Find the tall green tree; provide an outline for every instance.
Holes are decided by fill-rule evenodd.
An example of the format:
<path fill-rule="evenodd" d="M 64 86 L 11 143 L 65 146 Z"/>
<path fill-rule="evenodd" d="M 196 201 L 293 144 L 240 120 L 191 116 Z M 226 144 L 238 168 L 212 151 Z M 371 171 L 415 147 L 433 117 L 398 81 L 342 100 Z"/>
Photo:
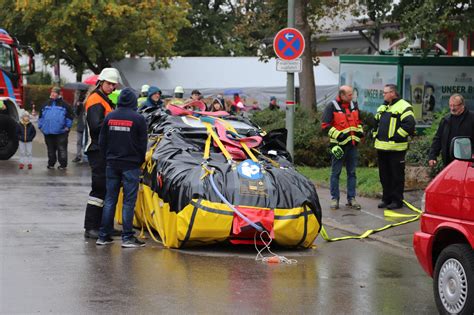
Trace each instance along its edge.
<path fill-rule="evenodd" d="M 97 1 L 93 0 L 76 0 L 66 1 L 54 0 L 20 1 L 4 0 L 0 14 L 2 25 L 26 44 L 34 44 L 37 50 L 43 54 L 47 62 L 52 63 L 58 55 L 72 68 L 77 72 L 82 74 L 83 69 L 89 69 L 98 74 L 103 67 L 110 67 L 113 62 L 118 61 L 129 55 L 141 56 L 145 55 L 155 57 L 151 65 L 165 65 L 167 58 L 174 55 L 173 46 L 177 39 L 178 30 L 189 24 L 186 17 L 189 6 L 186 0 L 161 1 L 157 0 L 138 1 L 134 0 Z"/>
<path fill-rule="evenodd" d="M 234 21 L 234 15 L 230 13 L 231 9 L 226 0 L 205 1 L 197 0 L 189 0 L 191 7 L 186 18 L 190 21 L 190 25 L 184 27 L 179 31 L 178 38 L 175 47 L 177 54 L 184 56 L 222 56 L 229 55 L 230 51 L 229 38 L 229 34 L 231 34 Z"/>
<path fill-rule="evenodd" d="M 395 7 L 393 14 L 393 19 L 401 24 L 401 30 L 407 38 L 413 38 L 417 37 L 423 39 L 426 44 L 425 49 L 431 49 L 434 44 L 440 41 L 440 37 L 444 36 L 445 32 L 450 32 L 454 33 L 459 37 L 463 37 L 469 35 L 474 29 L 474 4 L 472 0 L 401 0 Z"/>

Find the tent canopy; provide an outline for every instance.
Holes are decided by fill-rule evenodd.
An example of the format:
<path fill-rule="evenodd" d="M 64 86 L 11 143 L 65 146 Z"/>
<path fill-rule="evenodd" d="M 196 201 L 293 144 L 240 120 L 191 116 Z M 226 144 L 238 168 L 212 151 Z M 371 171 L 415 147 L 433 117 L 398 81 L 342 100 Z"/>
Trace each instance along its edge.
<path fill-rule="evenodd" d="M 249 99 L 257 100 L 262 104 L 267 104 L 271 96 L 276 96 L 282 106 L 286 97 L 286 73 L 276 71 L 276 59 L 271 59 L 267 63 L 259 61 L 259 57 L 179 57 L 170 59 L 170 68 L 151 70 L 150 63 L 153 58 L 128 58 L 114 64 L 120 71 L 126 84 L 139 90 L 142 84 L 156 85 L 166 94 L 172 94 L 176 86 L 183 86 L 185 90 L 185 96 L 189 96 L 193 89 L 199 89 L 205 97 L 220 94 L 225 94 L 226 91 L 233 90 L 239 91 Z M 337 74 L 332 72 L 323 64 L 314 67 L 314 71 L 317 94 L 318 104 L 334 97 L 337 91 L 339 78 Z M 299 86 L 298 75 L 295 75 L 295 87 Z"/>

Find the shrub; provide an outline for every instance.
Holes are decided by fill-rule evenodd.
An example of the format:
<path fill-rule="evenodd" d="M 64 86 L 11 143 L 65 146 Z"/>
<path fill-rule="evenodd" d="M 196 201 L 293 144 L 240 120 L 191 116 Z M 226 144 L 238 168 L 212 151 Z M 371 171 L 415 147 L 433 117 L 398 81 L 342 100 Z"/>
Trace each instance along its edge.
<path fill-rule="evenodd" d="M 426 166 L 427 168 L 428 164 L 429 156 L 428 156 L 433 138 L 436 132 L 440 122 L 442 118 L 449 112 L 445 110 L 441 112 L 435 113 L 435 117 L 430 127 L 423 130 L 423 135 L 415 136 L 410 143 L 410 146 L 406 156 L 406 161 L 408 165 Z M 438 174 L 443 168 L 443 164 L 440 159 L 439 162 L 434 168 L 430 169 L 430 177 L 432 178 Z"/>
<path fill-rule="evenodd" d="M 24 106 L 26 110 L 31 110 L 31 105 L 33 102 L 36 106 L 36 111 L 38 111 L 43 104 L 49 99 L 50 93 L 51 85 L 33 85 L 27 84 L 24 89 L 25 95 Z"/>
<path fill-rule="evenodd" d="M 295 114 L 294 131 L 294 156 L 296 164 L 318 167 L 323 167 L 330 166 L 330 157 L 328 149 L 329 145 L 329 140 L 326 134 L 321 127 L 322 112 L 308 112 L 297 105 Z M 371 128 L 373 128 L 375 121 L 372 114 L 365 112 L 361 112 L 361 119 L 363 120 L 364 130 L 366 136 L 364 142 L 359 145 L 359 166 L 374 166 L 376 163 L 376 151 L 373 147 L 373 141 L 371 138 Z M 285 128 L 285 111 L 273 111 L 266 109 L 259 112 L 253 113 L 252 120 L 261 127 L 268 132 L 275 129 Z"/>

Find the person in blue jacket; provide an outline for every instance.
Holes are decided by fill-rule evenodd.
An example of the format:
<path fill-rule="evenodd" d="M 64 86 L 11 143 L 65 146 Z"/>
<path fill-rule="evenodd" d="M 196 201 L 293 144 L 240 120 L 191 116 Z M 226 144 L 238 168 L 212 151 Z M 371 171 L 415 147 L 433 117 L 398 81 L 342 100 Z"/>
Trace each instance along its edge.
<path fill-rule="evenodd" d="M 47 169 L 53 169 L 57 161 L 59 161 L 58 169 L 63 170 L 67 169 L 67 148 L 69 131 L 72 126 L 73 118 L 73 111 L 69 104 L 64 101 L 61 95 L 61 89 L 58 87 L 53 87 L 50 94 L 50 98 L 46 104 L 42 108 L 39 115 L 38 126 L 44 135 L 48 154 L 48 160 Z"/>
<path fill-rule="evenodd" d="M 148 90 L 148 95 L 146 101 L 144 101 L 141 105 L 141 109 L 143 110 L 147 108 L 153 108 L 157 109 L 159 108 L 163 108 L 163 101 L 161 98 L 162 92 L 159 88 L 155 86 L 151 86 Z"/>
<path fill-rule="evenodd" d="M 145 243 L 134 236 L 133 225 L 134 210 L 137 197 L 141 171 L 140 167 L 144 163 L 147 146 L 147 125 L 144 117 L 136 112 L 137 108 L 137 98 L 133 90 L 125 87 L 121 92 L 118 100 L 117 109 L 106 116 L 101 129 L 99 137 L 100 150 L 106 160 L 106 193 L 101 223 L 97 245 L 106 245 L 113 242 L 112 238 L 114 223 L 114 218 L 120 187 L 123 186 L 123 197 L 122 218 L 123 222 L 122 241 L 122 248 L 145 247 Z"/>

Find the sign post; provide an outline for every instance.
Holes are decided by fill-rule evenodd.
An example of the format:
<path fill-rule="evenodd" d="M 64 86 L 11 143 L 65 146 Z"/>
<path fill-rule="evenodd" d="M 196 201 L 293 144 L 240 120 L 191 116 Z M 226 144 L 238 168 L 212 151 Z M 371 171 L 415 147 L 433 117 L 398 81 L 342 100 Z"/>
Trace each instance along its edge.
<path fill-rule="evenodd" d="M 294 72 L 302 72 L 302 60 L 298 58 L 302 55 L 305 47 L 305 43 L 303 35 L 298 30 L 294 28 L 294 0 L 288 0 L 288 27 L 279 31 L 274 38 L 273 45 L 276 55 L 281 59 L 277 59 L 277 71 L 283 71 L 287 72 L 286 103 L 286 123 L 285 123 L 288 134 L 287 135 L 287 150 L 294 159 L 294 114 L 295 110 L 294 83 Z"/>

